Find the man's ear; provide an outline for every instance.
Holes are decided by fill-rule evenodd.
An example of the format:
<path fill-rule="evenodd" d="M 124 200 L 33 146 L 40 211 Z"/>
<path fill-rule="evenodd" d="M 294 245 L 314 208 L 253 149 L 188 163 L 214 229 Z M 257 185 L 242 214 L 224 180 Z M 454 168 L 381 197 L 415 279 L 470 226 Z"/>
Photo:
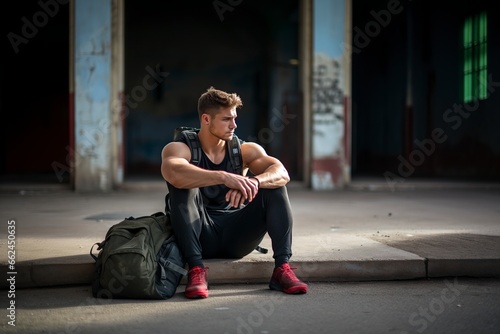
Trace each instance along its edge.
<path fill-rule="evenodd" d="M 210 115 L 208 114 L 202 114 L 202 123 L 209 124 L 210 119 Z"/>

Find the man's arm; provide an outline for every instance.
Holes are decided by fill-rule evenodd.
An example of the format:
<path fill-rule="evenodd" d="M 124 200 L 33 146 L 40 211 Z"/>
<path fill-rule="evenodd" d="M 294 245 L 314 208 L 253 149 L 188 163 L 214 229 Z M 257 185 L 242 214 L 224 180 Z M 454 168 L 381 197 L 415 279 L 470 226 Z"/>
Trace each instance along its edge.
<path fill-rule="evenodd" d="M 223 171 L 217 171 L 207 170 L 193 165 L 189 163 L 191 157 L 191 153 L 188 146 L 180 142 L 171 142 L 164 147 L 162 151 L 162 159 L 161 172 L 164 179 L 177 188 L 186 189 L 196 188 L 210 186 L 219 184 L 223 184 L 232 189 L 238 189 L 248 200 L 253 199 L 258 190 L 256 185 L 246 177 Z"/>
<path fill-rule="evenodd" d="M 189 189 L 198 187 L 209 186 L 223 183 L 223 175 L 217 171 L 210 171 L 202 169 L 189 163 L 191 156 L 190 150 L 185 144 L 178 142 L 172 142 L 165 146 L 162 151 L 162 159 L 161 172 L 164 179 L 177 188 Z"/>
<path fill-rule="evenodd" d="M 288 172 L 282 163 L 277 159 L 271 156 L 269 156 L 261 146 L 255 143 L 248 142 L 242 144 L 243 163 L 255 176 L 258 180 L 261 188 L 278 188 L 286 185 L 290 180 Z"/>

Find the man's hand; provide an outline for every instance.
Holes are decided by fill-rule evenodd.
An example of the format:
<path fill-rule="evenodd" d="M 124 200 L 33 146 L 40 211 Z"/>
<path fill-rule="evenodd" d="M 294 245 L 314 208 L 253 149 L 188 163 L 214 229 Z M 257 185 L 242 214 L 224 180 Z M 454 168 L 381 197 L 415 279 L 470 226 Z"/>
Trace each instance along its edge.
<path fill-rule="evenodd" d="M 226 201 L 230 202 L 231 206 L 236 208 L 239 207 L 247 200 L 250 202 L 254 199 L 258 192 L 258 181 L 254 179 L 242 176 L 238 176 L 236 177 L 229 177 L 225 184 L 227 187 L 231 188 L 227 193 L 225 197 Z"/>

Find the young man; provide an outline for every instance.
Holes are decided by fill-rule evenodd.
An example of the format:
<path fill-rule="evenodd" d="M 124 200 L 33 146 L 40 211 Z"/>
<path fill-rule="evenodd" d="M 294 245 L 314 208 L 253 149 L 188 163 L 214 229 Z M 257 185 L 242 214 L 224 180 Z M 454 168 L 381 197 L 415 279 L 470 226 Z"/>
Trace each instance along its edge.
<path fill-rule="evenodd" d="M 211 87 L 198 99 L 198 109 L 200 124 L 198 136 L 202 151 L 198 166 L 191 164 L 191 151 L 186 142 L 176 141 L 167 144 L 162 151 L 162 162 L 161 171 L 169 189 L 167 206 L 171 213 L 172 225 L 180 248 L 189 266 L 188 281 L 185 291 L 186 298 L 208 298 L 207 270 L 204 266 L 203 259 L 214 258 L 241 258 L 253 251 L 259 244 L 267 232 L 271 238 L 275 268 L 268 287 L 291 294 L 307 293 L 308 286 L 297 278 L 288 263 L 291 256 L 292 216 L 287 191 L 285 186 L 289 181 L 288 172 L 279 160 L 266 154 L 265 150 L 258 144 L 250 142 L 242 142 L 241 149 L 243 168 L 250 171 L 252 176 L 239 175 L 233 172 L 227 147 L 236 130 L 237 109 L 243 105 L 239 96 L 215 89 Z"/>

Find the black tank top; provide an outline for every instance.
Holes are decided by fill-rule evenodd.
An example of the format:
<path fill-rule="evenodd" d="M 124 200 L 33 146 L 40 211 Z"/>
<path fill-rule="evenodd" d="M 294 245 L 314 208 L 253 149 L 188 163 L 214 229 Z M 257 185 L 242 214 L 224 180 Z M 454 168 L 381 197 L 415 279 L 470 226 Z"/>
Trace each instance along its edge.
<path fill-rule="evenodd" d="M 223 184 L 205 187 L 200 187 L 200 190 L 203 196 L 204 203 L 209 210 L 223 210 L 234 209 L 236 208 L 231 208 L 229 202 L 225 201 L 225 196 L 229 189 L 228 187 Z M 219 170 L 233 173 L 233 169 L 230 161 L 229 154 L 227 150 L 227 142 L 225 155 L 223 160 L 220 164 L 216 164 L 211 161 L 202 149 L 201 152 L 201 157 L 199 162 L 198 167 L 209 170 Z M 179 140 L 187 145 L 186 141 L 181 137 Z"/>

